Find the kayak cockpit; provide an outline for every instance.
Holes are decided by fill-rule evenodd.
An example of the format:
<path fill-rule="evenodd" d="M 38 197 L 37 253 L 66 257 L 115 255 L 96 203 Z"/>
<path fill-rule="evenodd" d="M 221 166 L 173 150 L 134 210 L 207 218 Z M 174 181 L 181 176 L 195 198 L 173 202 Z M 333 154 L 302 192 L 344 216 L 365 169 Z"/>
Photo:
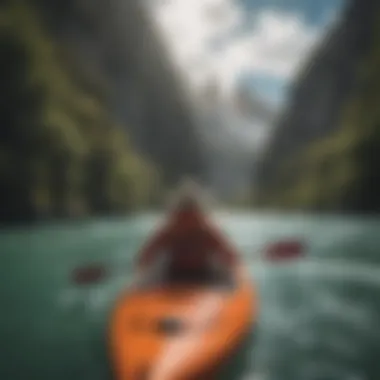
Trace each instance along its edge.
<path fill-rule="evenodd" d="M 236 278 L 224 273 L 208 273 L 205 275 L 201 273 L 198 275 L 191 274 L 189 275 L 183 274 L 176 276 L 169 276 L 151 277 L 147 276 L 140 281 L 134 288 L 134 290 L 144 290 L 158 288 L 167 288 L 171 289 L 182 288 L 202 289 L 207 290 L 232 291 L 236 289 L 237 283 Z"/>

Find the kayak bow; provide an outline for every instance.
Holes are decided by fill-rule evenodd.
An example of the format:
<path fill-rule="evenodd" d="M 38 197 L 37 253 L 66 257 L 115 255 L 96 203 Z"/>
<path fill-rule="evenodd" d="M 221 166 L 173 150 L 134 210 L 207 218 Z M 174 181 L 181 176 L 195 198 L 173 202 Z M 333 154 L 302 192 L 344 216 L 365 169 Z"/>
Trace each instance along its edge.
<path fill-rule="evenodd" d="M 253 323 L 257 318 L 257 294 L 244 269 L 240 267 L 234 274 L 234 284 L 222 286 L 213 284 L 197 287 L 180 287 L 172 288 L 166 287 L 146 289 L 134 289 L 121 295 L 111 316 L 109 339 L 112 365 L 117 380 L 203 380 L 217 379 L 231 356 L 237 351 L 250 331 Z"/>

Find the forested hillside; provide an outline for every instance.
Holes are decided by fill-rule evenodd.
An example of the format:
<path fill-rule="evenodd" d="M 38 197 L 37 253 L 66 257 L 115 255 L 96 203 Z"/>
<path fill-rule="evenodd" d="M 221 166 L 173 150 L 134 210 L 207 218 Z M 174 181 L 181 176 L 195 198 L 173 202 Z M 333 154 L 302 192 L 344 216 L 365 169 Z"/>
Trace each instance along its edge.
<path fill-rule="evenodd" d="M 180 155 L 175 168 L 167 162 L 176 160 L 174 147 L 179 151 L 178 142 L 164 129 L 160 128 L 158 115 L 144 103 L 139 115 L 157 119 L 138 123 L 138 118 L 124 117 L 118 112 L 123 106 L 116 106 L 114 100 L 117 94 L 114 83 L 105 72 L 92 65 L 88 55 L 75 55 L 77 46 L 65 44 L 62 37 L 46 20 L 48 10 L 32 2 L 11 0 L 1 7 L 1 90 L 0 113 L 1 122 L 0 157 L 0 222 L 22 222 L 48 218 L 77 217 L 123 213 L 155 204 L 163 188 L 189 171 Z M 133 63 L 133 47 L 122 54 Z M 155 83 L 147 77 L 142 77 L 148 89 L 154 87 Z M 159 156 L 165 137 L 167 157 Z M 80 33 L 73 28 L 71 38 L 79 39 Z M 147 137 L 142 141 L 137 138 L 136 130 Z M 159 145 L 154 152 L 150 149 L 154 141 Z M 168 87 L 167 98 L 175 96 Z M 166 109 L 167 121 L 171 116 L 170 109 Z M 119 104 L 131 105 L 127 98 Z M 64 7 L 73 2 L 56 3 Z M 197 161 L 197 152 L 193 151 L 193 161 Z M 107 61 L 108 53 L 102 52 L 103 59 Z M 182 125 L 175 125 L 179 135 Z M 124 82 L 125 91 L 132 90 Z M 117 56 L 110 61 L 117 63 Z M 149 135 L 155 130 L 156 136 Z"/>
<path fill-rule="evenodd" d="M 261 162 L 259 174 L 255 179 L 255 205 L 262 207 L 324 211 L 358 212 L 371 213 L 380 211 L 380 203 L 378 195 L 380 188 L 379 164 L 380 140 L 380 116 L 378 102 L 380 98 L 380 3 L 372 0 L 350 0 L 341 21 L 327 37 L 325 42 L 317 49 L 310 62 L 296 82 L 289 106 L 280 122 Z"/>

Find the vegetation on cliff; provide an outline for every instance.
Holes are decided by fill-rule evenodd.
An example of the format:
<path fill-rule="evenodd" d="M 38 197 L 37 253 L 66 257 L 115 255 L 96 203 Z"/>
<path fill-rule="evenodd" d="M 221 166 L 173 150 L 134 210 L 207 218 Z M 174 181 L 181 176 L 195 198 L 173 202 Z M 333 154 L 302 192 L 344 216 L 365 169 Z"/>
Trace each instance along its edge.
<path fill-rule="evenodd" d="M 2 55 L 0 116 L 1 120 L 0 159 L 0 205 L 2 222 L 33 220 L 43 218 L 123 213 L 152 203 L 154 199 L 153 189 L 157 190 L 158 180 L 157 169 L 136 152 L 121 126 L 116 124 L 108 109 L 106 100 L 107 88 L 97 83 L 84 83 L 74 75 L 62 49 L 55 42 L 39 21 L 38 13 L 25 2 L 14 0 L 1 9 L 0 18 Z"/>
<path fill-rule="evenodd" d="M 380 201 L 378 196 L 380 189 L 379 153 L 380 149 L 380 113 L 378 105 L 380 97 L 380 28 L 376 22 L 372 30 L 370 52 L 365 55 L 357 69 L 357 85 L 348 100 L 340 111 L 340 116 L 337 127 L 325 137 L 319 139 L 315 139 L 310 143 L 305 145 L 303 150 L 296 151 L 284 159 L 280 169 L 270 187 L 264 190 L 259 188 L 255 195 L 254 204 L 259 207 L 268 207 L 276 209 L 296 209 L 322 211 L 375 213 L 380 212 Z"/>

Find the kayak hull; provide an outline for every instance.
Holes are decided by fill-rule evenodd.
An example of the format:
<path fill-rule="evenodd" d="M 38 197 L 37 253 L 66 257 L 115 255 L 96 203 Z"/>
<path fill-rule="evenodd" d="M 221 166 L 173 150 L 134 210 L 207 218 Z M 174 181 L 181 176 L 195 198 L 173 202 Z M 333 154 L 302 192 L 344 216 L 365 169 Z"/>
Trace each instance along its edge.
<path fill-rule="evenodd" d="M 218 286 L 154 288 L 128 291 L 120 297 L 112 314 L 110 322 L 109 337 L 111 360 L 116 380 L 203 380 L 219 379 L 227 364 L 246 340 L 257 317 L 257 294 L 244 270 L 240 267 L 235 274 L 235 283 L 233 287 Z"/>

